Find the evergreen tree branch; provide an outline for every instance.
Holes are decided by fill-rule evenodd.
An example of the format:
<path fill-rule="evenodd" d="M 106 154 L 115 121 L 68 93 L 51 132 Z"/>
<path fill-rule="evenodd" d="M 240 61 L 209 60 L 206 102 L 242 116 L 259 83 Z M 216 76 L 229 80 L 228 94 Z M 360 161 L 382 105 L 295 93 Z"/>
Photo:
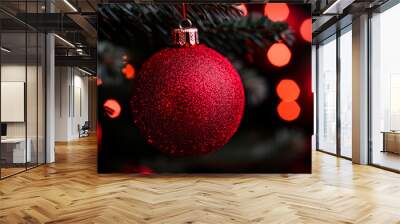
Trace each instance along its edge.
<path fill-rule="evenodd" d="M 264 48 L 275 42 L 284 42 L 289 45 L 293 44 L 294 38 L 286 23 L 278 22 L 273 22 L 263 15 L 251 14 L 248 16 L 242 16 L 241 11 L 232 4 L 187 4 L 187 16 L 199 30 L 200 41 L 204 43 L 225 55 L 238 58 L 253 50 L 246 43 L 246 41 L 252 41 L 257 47 Z M 181 6 L 172 4 L 136 4 L 128 3 L 124 4 L 113 4 L 98 8 L 102 19 L 98 24 L 102 26 L 98 34 L 107 39 L 110 32 L 116 32 L 120 34 L 118 40 L 112 39 L 114 43 L 123 43 L 124 46 L 131 46 L 130 49 L 136 50 L 135 53 L 147 57 L 161 48 L 172 44 L 171 39 L 171 30 L 177 28 L 182 19 L 181 10 Z"/>

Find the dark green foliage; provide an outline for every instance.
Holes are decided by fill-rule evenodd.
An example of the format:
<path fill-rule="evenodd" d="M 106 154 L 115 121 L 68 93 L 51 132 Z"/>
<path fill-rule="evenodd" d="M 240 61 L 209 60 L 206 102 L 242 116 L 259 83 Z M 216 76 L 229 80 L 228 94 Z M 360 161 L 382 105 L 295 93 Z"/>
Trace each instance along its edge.
<path fill-rule="evenodd" d="M 254 13 L 247 16 L 242 16 L 240 11 L 232 4 L 187 4 L 187 17 L 192 21 L 193 25 L 199 29 L 199 35 L 201 43 L 204 43 L 225 55 L 234 58 L 242 58 L 245 53 L 253 51 L 254 46 L 261 48 L 265 48 L 272 43 L 279 41 L 283 41 L 289 45 L 293 43 L 293 36 L 286 23 L 277 22 L 273 22 L 264 16 Z M 126 46 L 127 43 L 139 54 L 146 58 L 161 48 L 167 46 L 171 46 L 171 33 L 172 29 L 177 28 L 182 19 L 181 4 L 134 4 L 128 3 L 124 4 L 106 5 L 108 6 L 98 8 L 103 18 L 99 23 L 102 27 L 99 32 L 101 39 L 109 39 L 106 33 L 117 32 L 120 34 L 120 40 L 113 39 L 113 43 L 120 43 Z M 103 30 L 107 32 L 100 32 Z"/>

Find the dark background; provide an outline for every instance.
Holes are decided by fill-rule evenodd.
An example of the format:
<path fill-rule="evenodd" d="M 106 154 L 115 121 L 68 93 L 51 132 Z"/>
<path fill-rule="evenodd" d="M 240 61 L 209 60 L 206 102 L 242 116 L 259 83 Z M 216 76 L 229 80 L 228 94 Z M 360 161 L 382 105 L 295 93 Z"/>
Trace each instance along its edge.
<path fill-rule="evenodd" d="M 246 100 L 245 112 L 239 129 L 229 142 L 222 148 L 208 155 L 198 156 L 172 157 L 162 153 L 146 143 L 133 123 L 129 102 L 131 98 L 133 80 L 127 80 L 120 72 L 125 62 L 119 59 L 126 55 L 129 63 L 133 65 L 137 74 L 144 61 L 157 51 L 171 44 L 163 32 L 178 25 L 171 21 L 159 21 L 156 16 L 143 19 L 143 24 L 138 24 L 138 19 L 152 14 L 134 14 L 134 7 L 144 7 L 148 5 L 127 4 L 108 4 L 99 6 L 98 17 L 99 42 L 98 47 L 98 78 L 102 83 L 98 88 L 98 129 L 101 135 L 99 139 L 98 172 L 103 173 L 117 172 L 132 173 L 311 173 L 311 136 L 313 132 L 313 104 L 311 88 L 311 44 L 303 40 L 299 32 L 300 25 L 304 19 L 311 17 L 310 5 L 289 5 L 290 13 L 286 21 L 294 39 L 289 47 L 292 53 L 292 58 L 289 64 L 281 68 L 273 67 L 265 57 L 268 44 L 264 48 L 250 44 L 243 44 L 248 50 L 218 50 L 225 56 L 229 58 L 240 74 L 245 88 Z M 301 92 L 297 101 L 301 108 L 300 116 L 291 123 L 280 119 L 276 109 L 280 101 L 275 90 L 279 81 L 286 78 L 293 79 L 300 86 Z M 117 100 L 122 108 L 121 115 L 113 120 L 108 116 L 103 107 L 104 102 L 111 98 Z M 263 16 L 264 4 L 246 4 L 250 15 Z M 189 18 L 191 7 L 215 7 L 215 5 L 188 5 Z M 209 40 L 202 36 L 201 28 L 199 28 L 200 41 L 207 44 Z M 191 20 L 196 26 L 196 20 Z"/>

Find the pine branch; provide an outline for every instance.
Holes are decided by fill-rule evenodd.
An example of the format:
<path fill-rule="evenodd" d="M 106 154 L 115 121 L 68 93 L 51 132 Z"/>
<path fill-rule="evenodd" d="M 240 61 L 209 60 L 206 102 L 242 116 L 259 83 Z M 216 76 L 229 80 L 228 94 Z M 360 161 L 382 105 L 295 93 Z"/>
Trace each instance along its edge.
<path fill-rule="evenodd" d="M 202 39 L 210 46 L 223 52 L 229 52 L 236 51 L 237 54 L 243 54 L 250 50 L 244 43 L 246 40 L 251 40 L 257 47 L 264 48 L 276 42 L 282 41 L 289 45 L 293 43 L 294 39 L 292 33 L 288 28 L 287 23 L 276 22 L 272 22 L 265 17 L 257 14 L 252 14 L 246 17 L 241 17 L 235 20 L 230 20 L 221 24 L 216 27 L 209 27 L 206 25 L 203 29 L 204 35 Z M 222 42 L 225 44 L 213 44 L 216 42 Z M 243 43 L 238 45 L 233 45 L 236 43 Z"/>
<path fill-rule="evenodd" d="M 293 42 L 294 38 L 286 23 L 276 23 L 261 15 L 252 14 L 248 16 L 242 16 L 240 10 L 236 8 L 234 4 L 187 4 L 188 17 L 199 30 L 200 41 L 217 50 L 226 56 L 241 57 L 246 53 L 253 51 L 246 43 L 246 41 L 252 41 L 257 47 L 264 48 L 275 42 L 282 41 L 290 45 Z M 100 36 L 104 39 L 109 39 L 116 43 L 120 43 L 125 46 L 130 46 L 136 55 L 141 54 L 146 58 L 161 48 L 172 44 L 171 39 L 171 30 L 177 27 L 182 18 L 180 5 L 166 4 L 137 4 L 127 3 L 125 4 L 112 4 L 98 8 L 101 15 L 99 23 L 101 25 Z M 111 31 L 120 34 L 117 41 L 114 34 L 112 38 L 108 35 Z"/>

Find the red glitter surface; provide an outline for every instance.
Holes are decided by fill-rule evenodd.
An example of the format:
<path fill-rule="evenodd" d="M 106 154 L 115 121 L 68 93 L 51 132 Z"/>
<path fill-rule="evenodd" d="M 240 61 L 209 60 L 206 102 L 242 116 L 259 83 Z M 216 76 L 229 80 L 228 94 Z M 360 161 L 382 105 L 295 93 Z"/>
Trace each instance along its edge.
<path fill-rule="evenodd" d="M 203 45 L 200 45 L 188 48 L 169 48 L 161 50 L 144 63 L 137 77 L 131 102 L 135 123 L 149 143 L 163 152 L 172 155 L 197 155 L 210 153 L 224 146 L 231 138 L 239 126 L 243 115 L 245 99 L 242 82 L 237 72 L 227 59 L 215 51 Z"/>

